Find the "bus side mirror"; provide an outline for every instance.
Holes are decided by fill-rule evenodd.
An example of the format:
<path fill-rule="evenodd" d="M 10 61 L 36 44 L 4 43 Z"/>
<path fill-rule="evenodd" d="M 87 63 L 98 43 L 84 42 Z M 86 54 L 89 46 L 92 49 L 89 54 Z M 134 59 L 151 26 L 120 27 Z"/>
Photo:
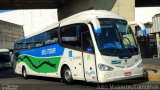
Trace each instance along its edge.
<path fill-rule="evenodd" d="M 141 36 L 147 36 L 148 33 L 146 28 L 144 24 L 140 22 L 131 21 L 130 20 L 129 25 L 127 28 L 132 25 L 138 25 L 140 28 L 141 32 Z"/>

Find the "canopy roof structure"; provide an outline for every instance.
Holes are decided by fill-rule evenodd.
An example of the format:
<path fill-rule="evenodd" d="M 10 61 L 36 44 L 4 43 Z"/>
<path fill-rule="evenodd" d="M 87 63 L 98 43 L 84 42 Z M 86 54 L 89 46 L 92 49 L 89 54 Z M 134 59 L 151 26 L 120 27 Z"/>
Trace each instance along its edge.
<path fill-rule="evenodd" d="M 64 6 L 66 4 L 70 2 L 72 2 L 72 0 L 1 0 L 0 3 L 0 9 L 43 9 L 48 8 L 46 9 L 60 8 Z M 135 0 L 135 6 L 138 7 L 147 7 L 160 6 L 160 4 L 159 0 Z"/>

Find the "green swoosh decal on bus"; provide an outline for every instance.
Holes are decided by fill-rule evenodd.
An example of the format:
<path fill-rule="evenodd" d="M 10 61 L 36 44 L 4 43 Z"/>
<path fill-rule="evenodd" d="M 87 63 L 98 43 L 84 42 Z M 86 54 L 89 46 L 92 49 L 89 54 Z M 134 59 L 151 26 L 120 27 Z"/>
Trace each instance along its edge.
<path fill-rule="evenodd" d="M 27 66 L 34 71 L 40 73 L 50 73 L 57 72 L 59 64 L 61 57 L 57 57 L 43 58 L 39 58 L 31 56 L 23 55 L 19 57 L 17 61 L 17 63 L 23 62 L 26 63 Z"/>
<path fill-rule="evenodd" d="M 36 66 L 32 63 L 31 59 L 27 56 L 24 56 L 23 59 L 19 58 L 17 59 L 20 59 L 22 61 L 26 58 L 32 65 L 35 69 L 39 68 L 44 64 L 46 64 L 52 67 L 56 68 L 56 64 L 53 64 L 46 61 L 42 62 L 40 65 Z"/>

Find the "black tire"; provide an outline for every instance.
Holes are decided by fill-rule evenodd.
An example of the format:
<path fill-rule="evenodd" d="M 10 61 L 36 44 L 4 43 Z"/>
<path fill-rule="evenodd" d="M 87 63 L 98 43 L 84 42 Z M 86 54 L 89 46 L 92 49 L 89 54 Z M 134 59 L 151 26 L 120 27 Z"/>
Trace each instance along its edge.
<path fill-rule="evenodd" d="M 24 66 L 22 69 L 22 75 L 24 79 L 27 79 L 28 77 L 26 70 L 26 68 Z"/>
<path fill-rule="evenodd" d="M 73 82 L 72 73 L 70 69 L 68 68 L 70 67 L 65 66 L 62 70 L 61 74 L 62 72 L 61 76 L 62 74 L 62 82 L 66 83 L 67 84 L 71 84 Z"/>

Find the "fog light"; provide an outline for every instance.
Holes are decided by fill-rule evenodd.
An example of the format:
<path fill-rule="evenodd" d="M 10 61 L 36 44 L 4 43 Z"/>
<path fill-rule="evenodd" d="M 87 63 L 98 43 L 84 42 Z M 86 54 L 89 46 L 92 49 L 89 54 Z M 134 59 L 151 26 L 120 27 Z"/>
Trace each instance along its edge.
<path fill-rule="evenodd" d="M 107 74 L 105 74 L 104 77 L 107 78 L 110 76 Z"/>

